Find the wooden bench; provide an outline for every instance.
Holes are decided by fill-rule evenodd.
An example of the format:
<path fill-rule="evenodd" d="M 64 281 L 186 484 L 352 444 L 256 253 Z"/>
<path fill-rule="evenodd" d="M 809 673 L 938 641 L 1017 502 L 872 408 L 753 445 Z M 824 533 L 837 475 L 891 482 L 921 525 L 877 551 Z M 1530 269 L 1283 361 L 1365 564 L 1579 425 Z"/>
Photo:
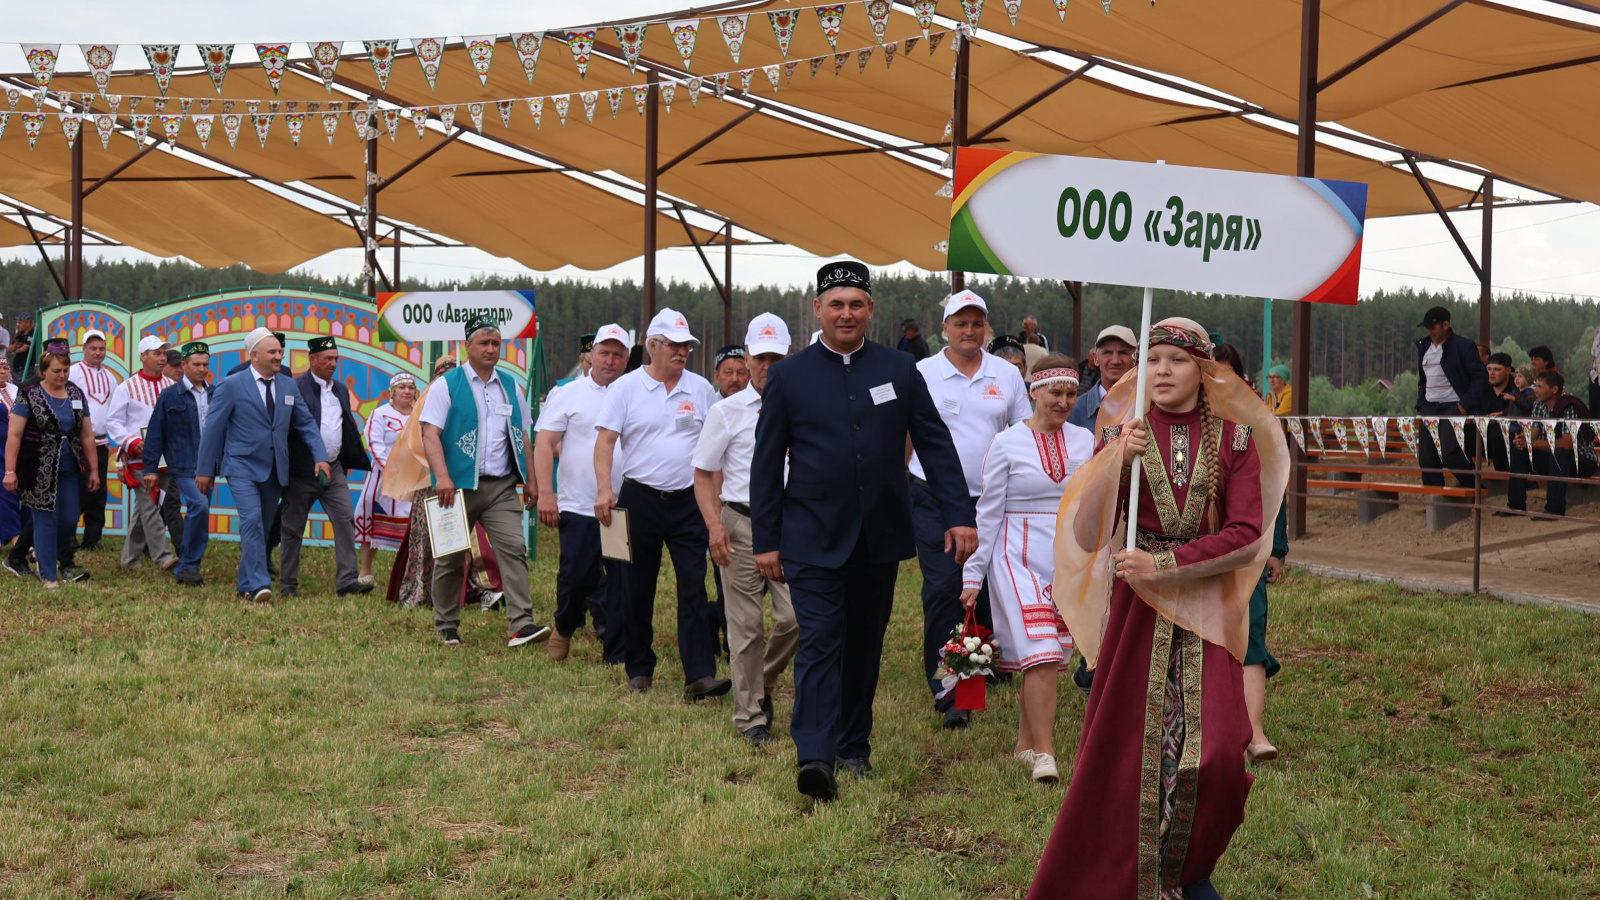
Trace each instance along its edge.
<path fill-rule="evenodd" d="M 1448 486 L 1440 487 L 1404 482 L 1361 482 L 1357 484 L 1339 479 L 1316 479 L 1307 481 L 1307 489 L 1349 490 L 1356 485 L 1357 510 L 1358 524 L 1367 525 L 1398 507 L 1400 494 L 1419 495 L 1428 498 L 1424 511 L 1427 527 L 1432 531 L 1442 530 L 1470 516 L 1472 502 L 1476 501 L 1480 492 L 1474 489 Z"/>

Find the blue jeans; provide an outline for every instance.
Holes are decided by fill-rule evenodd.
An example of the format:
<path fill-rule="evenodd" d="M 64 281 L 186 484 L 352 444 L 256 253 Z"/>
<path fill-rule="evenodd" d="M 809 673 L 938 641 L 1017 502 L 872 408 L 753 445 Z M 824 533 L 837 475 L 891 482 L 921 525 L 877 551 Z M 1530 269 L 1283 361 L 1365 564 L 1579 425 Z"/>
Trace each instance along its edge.
<path fill-rule="evenodd" d="M 184 504 L 184 522 L 177 571 L 198 571 L 209 541 L 209 520 L 210 498 L 199 491 L 193 476 L 171 478 L 171 484 L 178 492 Z"/>
<path fill-rule="evenodd" d="M 233 499 L 240 518 L 241 562 L 236 581 L 237 590 L 242 593 L 253 592 L 271 586 L 271 578 L 267 569 L 267 523 L 262 509 L 272 510 L 277 507 L 282 488 L 274 476 L 267 481 L 253 482 L 244 479 L 230 480 Z"/>
<path fill-rule="evenodd" d="M 59 581 L 57 568 L 59 544 L 62 535 L 75 533 L 81 509 L 81 500 L 78 468 L 74 462 L 70 467 L 64 466 L 58 475 L 54 511 L 32 509 L 35 537 L 34 548 L 38 563 L 40 579 L 44 581 Z"/>

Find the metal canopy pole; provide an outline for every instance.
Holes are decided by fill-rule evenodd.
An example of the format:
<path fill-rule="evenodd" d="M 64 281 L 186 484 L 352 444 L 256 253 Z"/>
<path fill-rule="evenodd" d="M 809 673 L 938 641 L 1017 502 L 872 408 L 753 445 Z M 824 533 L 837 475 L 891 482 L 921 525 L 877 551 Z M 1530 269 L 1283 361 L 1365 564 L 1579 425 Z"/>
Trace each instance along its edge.
<path fill-rule="evenodd" d="M 85 136 L 80 134 L 79 139 L 74 142 L 71 152 L 71 225 L 68 232 L 67 249 L 67 273 L 68 299 L 72 301 L 81 300 L 83 295 L 83 267 L 82 263 L 84 182 L 83 159 Z"/>
<path fill-rule="evenodd" d="M 652 70 L 647 75 L 646 138 L 645 142 L 644 227 L 643 307 L 641 323 L 647 323 L 654 317 L 656 310 L 656 269 L 658 180 L 659 76 Z"/>
<path fill-rule="evenodd" d="M 955 154 L 959 148 L 966 145 L 968 140 L 969 85 L 970 67 L 970 40 L 965 33 L 957 32 L 957 38 L 960 42 L 957 53 L 954 102 L 953 101 L 951 164 L 953 168 Z M 964 289 L 965 279 L 963 272 L 951 271 L 950 280 L 952 293 L 958 292 Z"/>
<path fill-rule="evenodd" d="M 1073 304 L 1072 317 L 1072 335 L 1070 347 L 1073 358 L 1078 361 L 1081 368 L 1083 361 L 1082 350 L 1083 344 L 1082 325 L 1083 281 L 1065 281 L 1065 285 L 1072 299 Z"/>
<path fill-rule="evenodd" d="M 1489 345 L 1491 341 L 1492 327 L 1492 290 L 1491 285 L 1494 194 L 1494 176 L 1486 176 L 1483 182 L 1482 193 L 1483 211 L 1481 244 L 1479 264 L 1480 276 L 1479 343 Z"/>
<path fill-rule="evenodd" d="M 399 226 L 395 226 L 392 237 L 393 243 L 393 259 L 391 271 L 392 281 L 392 289 L 397 292 L 401 290 L 401 256 L 403 231 Z"/>
<path fill-rule="evenodd" d="M 732 267 L 733 263 L 732 250 L 732 222 L 727 222 L 724 229 L 724 276 L 723 283 L 724 315 L 723 342 L 725 346 L 732 343 L 733 294 L 732 277 Z"/>
<path fill-rule="evenodd" d="M 363 233 L 363 248 L 366 261 L 366 293 L 375 299 L 377 292 L 377 267 L 376 230 L 378 193 L 377 172 L 377 152 L 376 129 L 369 129 L 366 139 L 365 160 L 365 213 Z"/>
<path fill-rule="evenodd" d="M 1302 0 L 1302 36 L 1297 149 L 1297 174 L 1301 177 L 1315 177 L 1319 38 L 1321 0 Z M 1311 343 L 1311 303 L 1294 303 L 1292 326 L 1292 382 L 1295 386 L 1292 396 L 1292 414 L 1306 416 L 1309 396 Z M 1288 496 L 1288 528 L 1292 539 L 1299 539 L 1306 533 L 1307 513 L 1306 507 L 1307 473 L 1304 454 L 1295 459 Z"/>

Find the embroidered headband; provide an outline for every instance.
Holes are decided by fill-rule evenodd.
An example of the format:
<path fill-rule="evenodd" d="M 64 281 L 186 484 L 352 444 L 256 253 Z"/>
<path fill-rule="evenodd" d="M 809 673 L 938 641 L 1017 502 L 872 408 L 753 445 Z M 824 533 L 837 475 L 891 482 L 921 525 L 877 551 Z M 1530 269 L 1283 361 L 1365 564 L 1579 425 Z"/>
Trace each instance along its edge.
<path fill-rule="evenodd" d="M 401 372 L 394 375 L 391 379 L 389 387 L 392 389 L 403 384 L 415 387 L 416 383 L 414 376 L 406 372 Z"/>
<path fill-rule="evenodd" d="M 1176 346 L 1199 358 L 1209 359 L 1213 346 L 1208 340 L 1203 339 L 1188 331 L 1163 324 L 1152 327 L 1149 342 L 1151 346 L 1164 343 Z"/>
<path fill-rule="evenodd" d="M 1028 386 L 1030 391 L 1043 385 L 1058 383 L 1070 383 L 1075 386 L 1079 384 L 1079 374 L 1076 370 L 1069 368 L 1051 368 L 1034 373 L 1033 379 Z"/>

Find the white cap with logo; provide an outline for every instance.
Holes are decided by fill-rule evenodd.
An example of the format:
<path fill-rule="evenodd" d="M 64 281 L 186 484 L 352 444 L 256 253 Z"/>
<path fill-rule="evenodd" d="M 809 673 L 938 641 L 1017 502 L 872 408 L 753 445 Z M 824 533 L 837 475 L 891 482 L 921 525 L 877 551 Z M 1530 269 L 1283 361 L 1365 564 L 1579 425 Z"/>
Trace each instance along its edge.
<path fill-rule="evenodd" d="M 983 298 L 971 290 L 963 290 L 950 296 L 944 303 L 942 318 L 947 320 L 958 312 L 969 307 L 980 309 L 987 317 L 987 305 Z"/>
<path fill-rule="evenodd" d="M 691 341 L 700 342 L 690 332 L 686 318 L 680 313 L 670 308 L 664 307 L 653 318 L 646 333 L 648 337 L 660 336 L 677 343 L 683 343 Z"/>
<path fill-rule="evenodd" d="M 592 344 L 597 345 L 604 341 L 614 341 L 620 343 L 624 351 L 629 351 L 632 347 L 632 343 L 627 333 L 620 325 L 613 323 L 601 327 L 595 334 Z"/>
<path fill-rule="evenodd" d="M 155 335 L 148 335 L 140 340 L 137 351 L 141 354 L 147 352 L 166 349 L 170 346 L 169 342 Z"/>
<path fill-rule="evenodd" d="M 757 355 L 773 353 L 787 356 L 791 343 L 791 336 L 784 320 L 772 313 L 762 313 L 752 319 L 748 327 L 745 342 L 747 351 L 752 355 Z"/>
<path fill-rule="evenodd" d="M 1120 325 L 1111 325 L 1102 330 L 1097 337 L 1094 346 L 1098 347 L 1107 340 L 1116 339 L 1135 349 L 1139 346 L 1138 339 L 1130 328 Z"/>

